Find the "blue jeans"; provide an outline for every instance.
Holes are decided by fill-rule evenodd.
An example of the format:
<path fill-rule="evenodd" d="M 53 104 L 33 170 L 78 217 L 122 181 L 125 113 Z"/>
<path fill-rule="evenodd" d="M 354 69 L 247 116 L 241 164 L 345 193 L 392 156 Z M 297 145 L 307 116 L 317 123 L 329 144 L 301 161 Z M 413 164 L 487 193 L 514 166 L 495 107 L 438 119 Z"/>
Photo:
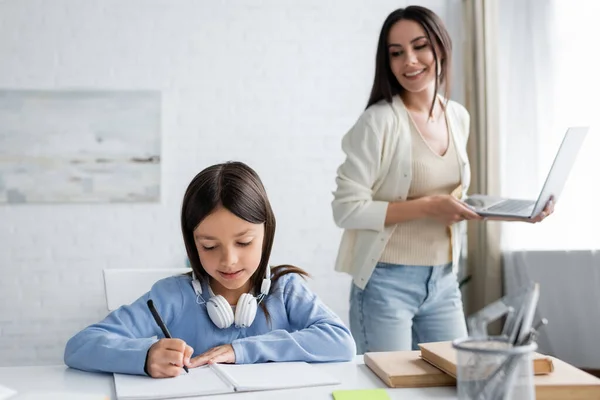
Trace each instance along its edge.
<path fill-rule="evenodd" d="M 364 291 L 352 284 L 350 296 L 350 327 L 356 343 L 358 355 L 365 352 L 384 351 L 417 350 L 419 343 L 451 340 L 467 336 L 467 332 L 461 297 L 456 276 L 453 272 L 451 264 L 440 266 L 413 266 L 378 263 Z"/>

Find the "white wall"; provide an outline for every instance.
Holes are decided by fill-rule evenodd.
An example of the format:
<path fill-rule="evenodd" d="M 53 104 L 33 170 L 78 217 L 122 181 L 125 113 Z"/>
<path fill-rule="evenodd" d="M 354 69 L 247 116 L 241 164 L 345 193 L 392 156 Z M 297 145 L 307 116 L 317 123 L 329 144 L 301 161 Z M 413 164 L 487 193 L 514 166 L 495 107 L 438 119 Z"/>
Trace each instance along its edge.
<path fill-rule="evenodd" d="M 0 206 L 0 365 L 61 363 L 64 343 L 74 332 L 106 315 L 102 281 L 102 268 L 183 266 L 185 258 L 178 222 L 182 194 L 191 178 L 209 164 L 235 159 L 250 163 L 262 176 L 278 219 L 278 228 L 272 263 L 291 263 L 305 268 L 315 276 L 310 285 L 347 321 L 348 278 L 332 271 L 340 233 L 333 223 L 330 208 L 336 166 L 343 160 L 339 141 L 364 108 L 372 80 L 375 48 L 381 22 L 390 11 L 407 3 L 402 1 L 322 0 L 237 0 L 233 1 L 115 0 L 102 1 L 64 0 L 6 0 L 0 2 L 0 88 L 23 89 L 158 89 L 163 93 L 162 137 L 162 201 L 158 204 L 117 204 L 89 205 L 75 204 Z M 419 1 L 443 15 L 459 48 L 461 28 L 461 0 Z M 453 98 L 462 100 L 462 80 L 458 71 Z M 460 50 L 455 57 L 462 66 Z"/>

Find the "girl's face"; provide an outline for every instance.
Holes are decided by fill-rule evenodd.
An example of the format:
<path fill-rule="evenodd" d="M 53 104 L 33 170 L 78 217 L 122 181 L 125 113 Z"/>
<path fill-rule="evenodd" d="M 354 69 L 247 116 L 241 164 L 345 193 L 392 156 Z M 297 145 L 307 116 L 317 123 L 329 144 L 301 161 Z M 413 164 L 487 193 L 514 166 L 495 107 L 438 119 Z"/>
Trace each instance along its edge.
<path fill-rule="evenodd" d="M 205 270 L 214 280 L 212 283 L 214 292 L 222 292 L 226 290 L 238 292 L 249 292 L 252 285 L 250 278 L 258 268 L 262 254 L 264 234 L 264 224 L 253 224 L 238 217 L 223 207 L 219 207 L 206 217 L 194 230 L 194 239 L 201 263 Z"/>
<path fill-rule="evenodd" d="M 407 91 L 413 93 L 418 93 L 428 89 L 435 85 L 436 74 L 434 57 L 432 45 L 429 41 L 425 32 L 419 23 L 411 20 L 400 20 L 392 26 L 388 36 L 388 48 L 391 70 L 402 87 Z"/>

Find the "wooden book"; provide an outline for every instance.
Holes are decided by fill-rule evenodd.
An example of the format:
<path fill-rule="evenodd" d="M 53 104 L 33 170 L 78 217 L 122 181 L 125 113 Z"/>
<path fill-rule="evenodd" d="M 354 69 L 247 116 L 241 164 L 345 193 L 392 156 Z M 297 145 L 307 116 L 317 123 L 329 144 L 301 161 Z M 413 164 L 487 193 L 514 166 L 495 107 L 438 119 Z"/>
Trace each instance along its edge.
<path fill-rule="evenodd" d="M 565 399 L 576 400 L 600 399 L 600 379 L 554 357 L 534 353 L 534 383 L 537 400 L 561 400 Z M 452 347 L 451 342 L 440 342 L 434 343 L 420 344 L 422 358 L 455 377 L 456 373 L 456 350 Z"/>
<path fill-rule="evenodd" d="M 600 379 L 556 358 L 550 357 L 553 362 L 554 370 L 551 374 L 536 376 L 534 377 L 535 391 L 537 400 L 561 400 L 565 399 L 576 400 L 583 400 L 600 399 Z"/>
<path fill-rule="evenodd" d="M 457 352 L 452 346 L 452 342 L 448 341 L 444 342 L 436 342 L 419 344 L 422 358 L 433 365 L 439 368 L 451 376 L 456 377 L 457 363 Z M 533 365 L 534 375 L 542 375 L 549 374 L 554 371 L 553 359 L 551 357 L 537 353 L 533 353 Z"/>
<path fill-rule="evenodd" d="M 364 362 L 386 385 L 392 388 L 436 387 L 437 386 L 453 386 L 457 383 L 455 379 L 434 366 L 423 360 L 420 355 L 420 351 L 375 352 L 364 354 Z"/>

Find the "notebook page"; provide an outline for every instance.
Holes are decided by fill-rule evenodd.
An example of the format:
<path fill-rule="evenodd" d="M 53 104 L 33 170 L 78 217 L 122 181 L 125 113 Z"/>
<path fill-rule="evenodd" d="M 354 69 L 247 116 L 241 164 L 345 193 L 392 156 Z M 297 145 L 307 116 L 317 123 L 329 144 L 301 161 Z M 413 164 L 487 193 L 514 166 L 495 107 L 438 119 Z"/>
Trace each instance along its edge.
<path fill-rule="evenodd" d="M 187 374 L 185 372 L 178 376 L 173 378 L 157 379 L 146 376 L 119 374 L 114 374 L 115 389 L 118 400 L 151 400 L 177 398 L 207 395 L 226 393 L 230 393 L 234 391 L 232 386 L 223 381 L 211 368 L 207 367 L 191 368 Z"/>
<path fill-rule="evenodd" d="M 248 391 L 271 390 L 314 386 L 333 385 L 340 384 L 339 380 L 328 374 L 321 369 L 305 362 L 271 362 L 273 363 L 250 364 L 217 364 L 212 367 L 218 369 L 234 386 L 236 391 Z"/>
<path fill-rule="evenodd" d="M 0 400 L 4 400 L 9 398 L 15 395 L 17 392 L 4 386 L 0 385 Z"/>
<path fill-rule="evenodd" d="M 110 396 L 89 394 L 85 393 L 86 394 L 71 392 L 64 392 L 42 391 L 33 391 L 20 394 L 15 397 L 11 397 L 10 400 L 78 400 L 110 400 Z"/>

